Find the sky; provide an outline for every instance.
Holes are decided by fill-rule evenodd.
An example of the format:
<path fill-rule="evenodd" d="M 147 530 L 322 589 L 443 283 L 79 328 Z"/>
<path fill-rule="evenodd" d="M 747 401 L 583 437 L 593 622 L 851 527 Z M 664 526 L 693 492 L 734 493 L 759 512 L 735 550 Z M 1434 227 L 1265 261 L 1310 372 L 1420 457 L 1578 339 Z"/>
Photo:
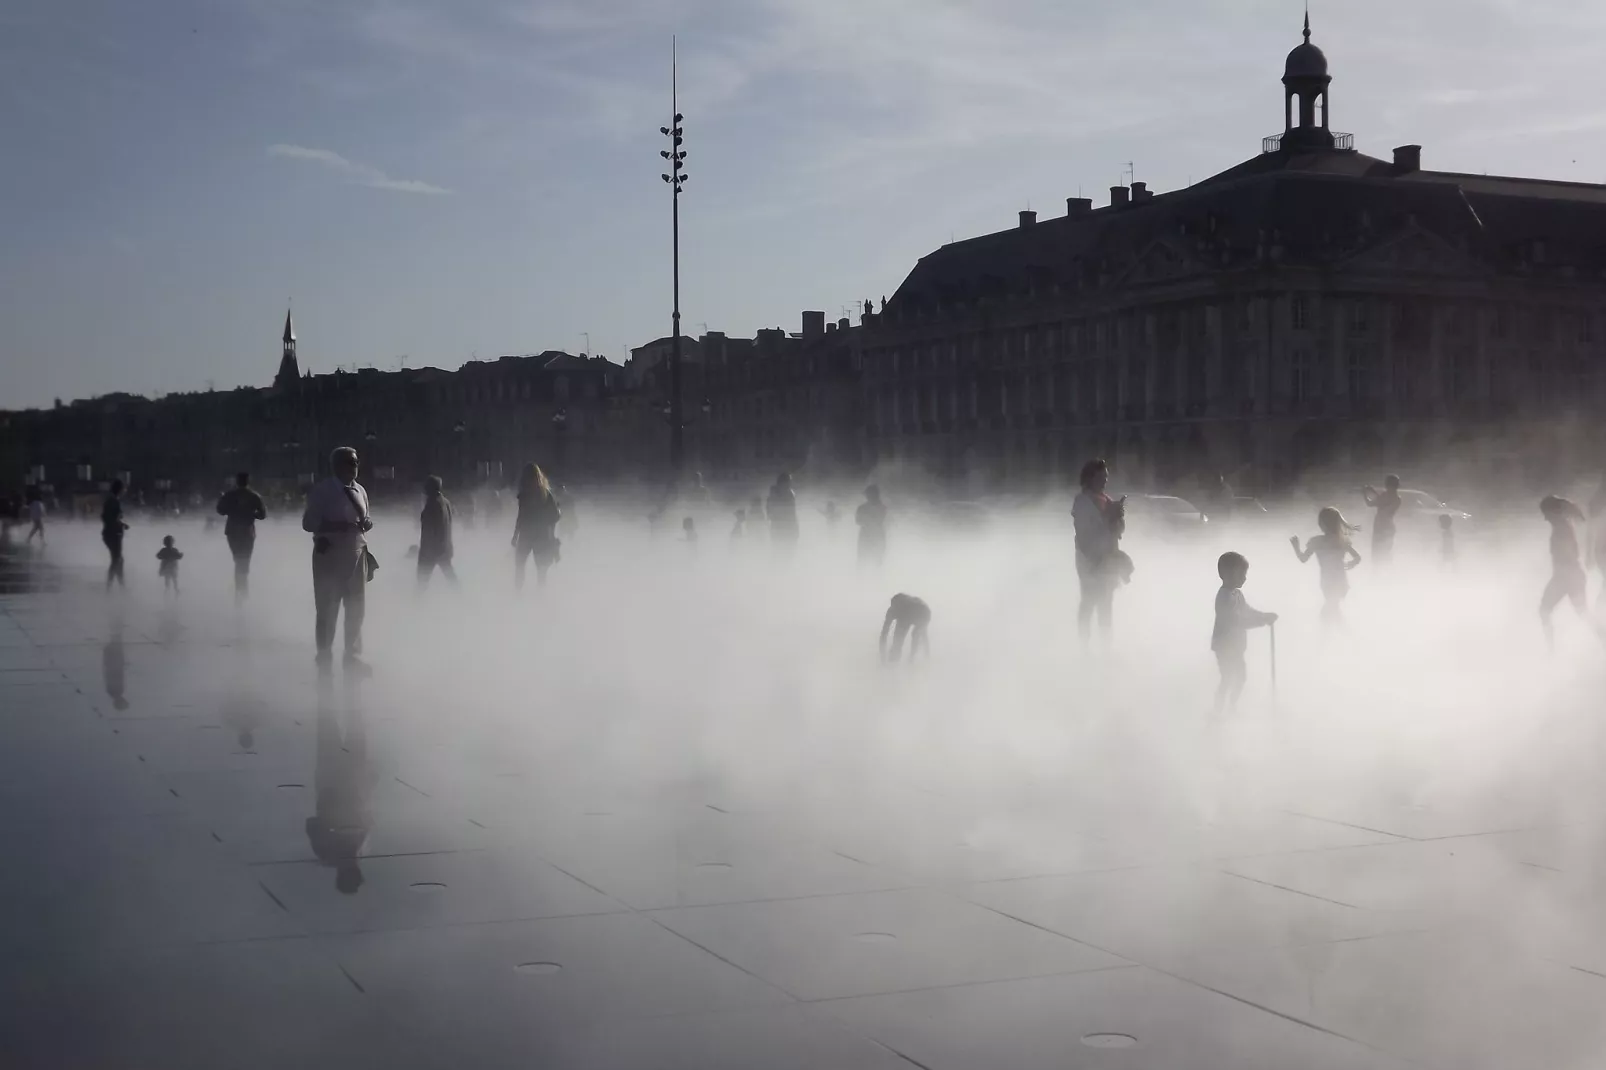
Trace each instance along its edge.
<path fill-rule="evenodd" d="M 441 366 L 553 348 L 623 357 L 670 328 L 670 190 L 659 178 L 669 112 L 670 35 L 678 35 L 688 180 L 681 204 L 683 330 L 747 334 L 892 293 L 918 258 L 948 241 L 1009 227 L 1023 207 L 1054 215 L 1079 193 L 1107 203 L 1109 187 L 1133 176 L 1164 192 L 1248 158 L 1282 123 L 1282 58 L 1298 42 L 1303 3 L 1287 0 L 526 0 L 11 0 L 0 8 L 0 234 L 0 409 L 124 390 L 146 394 L 271 382 L 286 302 L 293 302 L 303 368 Z M 1395 144 L 1421 143 L 1426 167 L 1604 182 L 1606 7 L 1563 0 L 1316 0 L 1310 16 L 1333 73 L 1332 127 L 1355 133 L 1359 150 L 1386 158 Z"/>

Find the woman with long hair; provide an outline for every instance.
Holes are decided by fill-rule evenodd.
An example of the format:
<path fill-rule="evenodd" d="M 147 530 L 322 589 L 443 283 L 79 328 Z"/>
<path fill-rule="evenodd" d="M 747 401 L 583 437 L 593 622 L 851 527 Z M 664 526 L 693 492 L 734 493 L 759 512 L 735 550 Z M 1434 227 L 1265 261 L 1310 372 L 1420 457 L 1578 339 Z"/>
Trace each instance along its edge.
<path fill-rule="evenodd" d="M 1114 501 L 1105 492 L 1110 474 L 1105 460 L 1095 459 L 1084 464 L 1079 475 L 1080 489 L 1073 503 L 1072 513 L 1075 530 L 1075 559 L 1081 594 L 1078 610 L 1078 627 L 1082 642 L 1087 644 L 1095 616 L 1106 642 L 1110 638 L 1113 626 L 1113 595 L 1122 578 L 1122 559 L 1119 544 L 1125 529 L 1125 497 Z"/>
<path fill-rule="evenodd" d="M 1341 605 L 1349 590 L 1347 572 L 1361 563 L 1361 556 L 1354 548 L 1350 537 L 1354 529 L 1336 508 L 1329 506 L 1319 510 L 1317 518 L 1319 534 L 1309 538 L 1302 549 L 1298 536 L 1290 536 L 1290 542 L 1300 562 L 1305 564 L 1313 555 L 1318 561 L 1324 604 L 1321 619 L 1324 626 L 1342 624 Z"/>
<path fill-rule="evenodd" d="M 547 571 L 559 558 L 559 541 L 555 531 L 561 512 L 547 477 L 537 464 L 530 462 L 521 471 L 518 486 L 518 511 L 512 543 L 515 551 L 516 587 L 523 590 L 527 558 L 533 558 L 536 566 L 538 587 L 545 584 Z"/>

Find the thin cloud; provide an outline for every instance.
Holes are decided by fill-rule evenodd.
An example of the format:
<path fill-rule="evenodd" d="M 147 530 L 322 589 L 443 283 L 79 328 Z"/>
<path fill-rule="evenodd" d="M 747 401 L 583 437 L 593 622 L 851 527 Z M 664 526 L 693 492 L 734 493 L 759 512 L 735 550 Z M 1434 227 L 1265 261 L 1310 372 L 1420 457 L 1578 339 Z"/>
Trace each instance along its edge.
<path fill-rule="evenodd" d="M 267 151 L 271 156 L 317 163 L 332 171 L 345 176 L 356 184 L 372 188 L 404 193 L 435 195 L 450 194 L 449 190 L 420 180 L 392 178 L 377 168 L 351 160 L 332 150 L 280 143 L 270 146 Z"/>

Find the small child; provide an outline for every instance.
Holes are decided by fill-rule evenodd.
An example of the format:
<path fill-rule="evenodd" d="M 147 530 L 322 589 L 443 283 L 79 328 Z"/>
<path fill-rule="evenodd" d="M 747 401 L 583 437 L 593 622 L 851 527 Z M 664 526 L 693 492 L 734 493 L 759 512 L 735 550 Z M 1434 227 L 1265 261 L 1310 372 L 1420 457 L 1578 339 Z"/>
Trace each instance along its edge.
<path fill-rule="evenodd" d="M 1438 520 L 1441 533 L 1441 564 L 1447 568 L 1454 566 L 1456 558 L 1455 538 L 1452 517 L 1448 514 L 1441 514 Z"/>
<path fill-rule="evenodd" d="M 694 549 L 697 541 L 697 535 L 695 525 L 693 518 L 688 516 L 683 519 L 683 525 L 684 541 Z"/>
<path fill-rule="evenodd" d="M 731 541 L 739 541 L 745 537 L 747 512 L 746 508 L 737 508 L 734 512 L 735 522 L 730 534 Z"/>
<path fill-rule="evenodd" d="M 893 596 L 885 616 L 878 643 L 882 660 L 896 662 L 900 659 L 905 638 L 912 632 L 910 658 L 911 663 L 923 654 L 929 660 L 929 643 L 927 632 L 932 613 L 926 602 L 916 596 L 900 593 Z M 893 631 L 893 641 L 889 656 L 887 641 L 888 631 Z"/>
<path fill-rule="evenodd" d="M 174 536 L 168 535 L 163 538 L 163 547 L 156 555 L 159 562 L 159 574 L 164 580 L 164 590 L 176 596 L 179 592 L 178 575 L 178 563 L 184 554 L 176 548 Z"/>
<path fill-rule="evenodd" d="M 1318 524 L 1321 534 L 1309 539 L 1302 550 L 1297 536 L 1291 536 L 1290 541 L 1299 560 L 1304 563 L 1314 555 L 1320 567 L 1321 583 L 1325 601 L 1321 619 L 1325 626 L 1341 623 L 1341 604 L 1349 589 L 1347 571 L 1359 564 L 1362 559 L 1350 540 L 1351 527 L 1336 508 L 1325 507 L 1318 512 Z"/>
<path fill-rule="evenodd" d="M 1554 647 L 1552 613 L 1563 598 L 1569 599 L 1581 616 L 1586 611 L 1586 577 L 1581 561 L 1579 545 L 1574 523 L 1586 521 L 1582 510 L 1568 499 L 1550 495 L 1540 502 L 1541 513 L 1551 525 L 1550 549 L 1553 573 L 1542 595 L 1539 611 L 1547 643 Z"/>
<path fill-rule="evenodd" d="M 1215 710 L 1218 714 L 1224 708 L 1235 709 L 1245 684 L 1247 673 L 1245 660 L 1248 628 L 1273 625 L 1278 618 L 1277 613 L 1258 611 L 1248 605 L 1241 590 L 1247 578 L 1248 560 L 1237 552 L 1226 552 L 1218 560 L 1218 575 L 1223 583 L 1215 598 L 1215 619 L 1211 642 L 1221 676 L 1215 696 Z"/>
<path fill-rule="evenodd" d="M 825 506 L 821 511 L 828 525 L 828 529 L 834 531 L 840 519 L 841 514 L 834 500 L 828 500 Z"/>

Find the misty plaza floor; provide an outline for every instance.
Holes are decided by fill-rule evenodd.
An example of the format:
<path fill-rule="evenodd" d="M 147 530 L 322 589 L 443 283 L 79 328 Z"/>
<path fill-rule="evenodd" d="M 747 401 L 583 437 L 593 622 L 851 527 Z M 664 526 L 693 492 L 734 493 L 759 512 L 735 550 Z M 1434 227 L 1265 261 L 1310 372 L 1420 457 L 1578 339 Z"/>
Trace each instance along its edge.
<path fill-rule="evenodd" d="M 511 680 L 507 709 L 433 690 L 414 659 L 385 661 L 383 606 L 371 607 L 374 679 L 318 678 L 304 634 L 252 628 L 195 566 L 223 571 L 220 554 L 190 553 L 190 587 L 178 606 L 164 604 L 142 560 L 130 595 L 107 598 L 89 557 L 10 558 L 0 599 L 0 787 L 6 806 L 0 1018 L 7 1067 L 506 1066 L 648 1068 L 1282 1068 L 1596 1066 L 1606 1054 L 1606 943 L 1597 824 L 1541 806 L 1522 788 L 1434 796 L 1398 791 L 1387 775 L 1353 790 L 1353 765 L 1323 777 L 1332 742 L 1271 731 L 1276 781 L 1263 777 L 1266 740 L 1185 740 L 1175 769 L 1133 741 L 1088 743 L 1096 758 L 1030 763 L 984 778 L 918 759 L 886 767 L 867 736 L 842 735 L 802 756 L 809 724 L 736 735 L 720 754 L 628 728 L 637 711 L 610 708 L 608 673 L 560 690 L 571 709 L 542 718 L 540 677 Z M 786 791 L 722 771 L 727 759 L 763 769 L 767 747 L 790 778 Z M 354 861 L 330 860 L 327 828 L 362 827 Z M 1180 802 L 1164 786 L 1202 766 L 1207 788 Z M 259 575 L 259 601 L 279 596 Z"/>

